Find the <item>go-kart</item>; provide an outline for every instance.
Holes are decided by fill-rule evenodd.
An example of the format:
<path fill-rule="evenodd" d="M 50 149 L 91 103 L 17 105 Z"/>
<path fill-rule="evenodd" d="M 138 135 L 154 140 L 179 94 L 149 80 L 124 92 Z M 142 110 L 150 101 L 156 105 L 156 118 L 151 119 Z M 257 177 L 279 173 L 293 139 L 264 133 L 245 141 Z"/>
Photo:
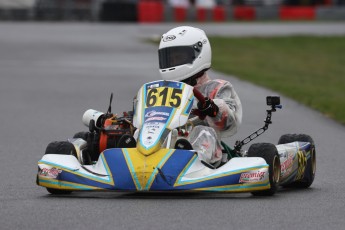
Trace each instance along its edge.
<path fill-rule="evenodd" d="M 278 145 L 267 143 L 258 143 L 251 145 L 248 150 L 242 150 L 242 147 L 266 131 L 271 123 L 271 115 L 277 108 L 281 108 L 279 96 L 267 97 L 268 110 L 265 125 L 241 141 L 237 141 L 233 148 L 222 142 L 223 153 L 227 155 L 228 161 L 216 167 L 200 159 L 196 151 L 185 145 L 185 137 L 193 127 L 190 122 L 190 115 L 195 99 L 199 101 L 205 100 L 202 94 L 192 87 L 184 83 L 172 81 L 155 81 L 142 85 L 133 104 L 133 113 L 126 113 L 122 118 L 111 113 L 111 96 L 109 109 L 106 114 L 89 109 L 83 116 L 83 122 L 90 128 L 88 133 L 98 137 L 98 145 L 99 155 L 90 157 L 88 153 L 90 148 L 86 133 L 80 132 L 67 141 L 53 142 L 48 145 L 45 154 L 38 163 L 37 184 L 46 188 L 51 194 L 67 194 L 73 191 L 94 190 L 103 191 L 142 192 L 177 192 L 181 191 L 204 192 L 250 192 L 254 195 L 272 195 L 277 191 L 278 186 L 291 187 L 309 187 L 313 182 L 315 176 L 316 164 L 315 146 L 311 137 L 303 134 L 285 134 L 280 139 Z M 109 145 L 116 142 L 116 145 Z"/>

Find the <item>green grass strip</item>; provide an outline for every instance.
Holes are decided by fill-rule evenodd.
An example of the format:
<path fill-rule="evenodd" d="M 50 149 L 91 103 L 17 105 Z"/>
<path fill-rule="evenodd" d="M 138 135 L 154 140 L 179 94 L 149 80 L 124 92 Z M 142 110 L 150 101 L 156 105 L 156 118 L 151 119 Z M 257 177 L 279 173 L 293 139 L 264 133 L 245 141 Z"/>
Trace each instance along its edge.
<path fill-rule="evenodd" d="M 213 53 L 213 61 L 212 68 L 220 72 L 227 74 L 234 75 L 240 79 L 252 82 L 258 85 L 270 88 L 303 104 L 320 111 L 327 116 L 345 124 L 345 37 L 291 36 L 293 37 L 258 37 L 240 38 L 210 37 Z"/>

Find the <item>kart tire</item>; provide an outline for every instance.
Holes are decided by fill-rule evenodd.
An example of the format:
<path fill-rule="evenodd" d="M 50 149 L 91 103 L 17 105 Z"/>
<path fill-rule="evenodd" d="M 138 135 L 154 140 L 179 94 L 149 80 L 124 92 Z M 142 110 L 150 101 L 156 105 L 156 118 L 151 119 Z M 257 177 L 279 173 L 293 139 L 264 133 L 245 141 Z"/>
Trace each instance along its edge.
<path fill-rule="evenodd" d="M 46 149 L 45 154 L 53 154 L 68 155 L 72 155 L 76 157 L 78 159 L 77 153 L 75 148 L 73 144 L 67 141 L 55 141 L 57 142 L 53 142 L 49 143 Z"/>
<path fill-rule="evenodd" d="M 45 154 L 55 154 L 68 155 L 72 155 L 76 157 L 78 159 L 76 151 L 74 146 L 72 143 L 65 141 L 55 141 L 57 142 L 53 142 L 49 143 L 46 149 Z M 46 188 L 49 193 L 57 195 L 68 194 L 73 193 L 71 192 L 73 191 L 60 189 Z"/>
<path fill-rule="evenodd" d="M 282 136 L 281 136 L 278 142 L 278 144 L 284 144 L 293 142 L 297 141 L 302 142 L 307 142 L 311 143 L 311 146 L 310 157 L 307 161 L 307 165 L 304 172 L 303 178 L 290 184 L 284 185 L 282 186 L 284 187 L 305 188 L 306 188 L 310 187 L 314 180 L 316 171 L 316 157 L 315 144 L 313 140 L 309 135 L 303 134 L 286 134 Z"/>
<path fill-rule="evenodd" d="M 50 188 L 46 188 L 49 193 L 55 195 L 63 195 L 70 194 L 73 192 L 70 190 L 63 190 Z"/>
<path fill-rule="evenodd" d="M 80 132 L 76 133 L 73 137 L 74 138 L 80 138 L 86 141 L 88 140 L 88 138 L 89 132 Z"/>
<path fill-rule="evenodd" d="M 261 191 L 256 191 L 251 193 L 255 196 L 271 196 L 275 194 L 275 193 L 278 189 L 280 177 L 280 160 L 277 149 L 276 149 L 275 145 L 268 143 L 259 143 L 251 145 L 248 151 L 248 157 L 263 157 L 269 166 L 269 173 L 270 189 Z"/>

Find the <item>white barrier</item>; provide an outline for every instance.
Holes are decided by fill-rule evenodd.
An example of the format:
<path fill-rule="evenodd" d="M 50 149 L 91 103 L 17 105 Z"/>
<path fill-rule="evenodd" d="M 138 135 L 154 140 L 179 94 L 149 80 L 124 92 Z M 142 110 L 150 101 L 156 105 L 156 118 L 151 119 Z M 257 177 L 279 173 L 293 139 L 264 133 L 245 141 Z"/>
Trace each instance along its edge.
<path fill-rule="evenodd" d="M 0 8 L 5 9 L 26 9 L 33 8 L 35 6 L 36 0 L 0 0 Z"/>

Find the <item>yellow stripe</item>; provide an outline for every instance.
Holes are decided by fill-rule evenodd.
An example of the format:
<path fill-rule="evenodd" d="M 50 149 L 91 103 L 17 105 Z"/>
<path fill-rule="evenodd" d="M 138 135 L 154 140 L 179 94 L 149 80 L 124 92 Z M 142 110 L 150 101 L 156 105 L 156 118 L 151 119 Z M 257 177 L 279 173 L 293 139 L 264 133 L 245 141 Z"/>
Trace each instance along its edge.
<path fill-rule="evenodd" d="M 173 154 L 174 150 L 166 149 L 161 149 L 153 155 L 146 156 L 137 151 L 137 149 L 134 148 L 130 149 L 124 149 L 123 151 L 127 165 L 130 170 L 131 175 L 134 182 L 136 186 L 137 190 L 148 190 L 151 186 L 154 180 L 154 179 L 158 172 L 157 167 L 162 168 L 166 162 L 170 157 Z"/>
<path fill-rule="evenodd" d="M 102 188 L 91 186 L 71 182 L 56 180 L 56 179 L 39 176 L 38 178 L 39 180 L 39 185 L 44 187 L 57 189 L 70 190 L 76 190 L 80 189 L 80 190 L 84 189 L 91 190 L 105 190 Z M 49 182 L 44 182 L 44 181 L 48 181 Z"/>
<path fill-rule="evenodd" d="M 166 155 L 163 158 L 158 164 L 157 167 L 162 168 L 166 162 L 168 160 L 175 150 L 171 150 L 165 149 L 168 151 Z M 158 172 L 158 170 L 159 169 L 155 168 L 154 173 L 155 174 L 150 176 L 152 177 L 150 177 L 148 183 L 150 183 L 146 185 L 145 188 L 149 190 L 150 189 L 155 178 Z"/>
<path fill-rule="evenodd" d="M 135 169 L 131 160 L 131 158 L 128 151 L 130 149 L 122 149 L 123 155 L 125 159 L 127 166 L 128 167 L 133 181 L 135 185 L 137 190 L 141 190 L 142 188 L 142 187 L 136 174 L 134 173 Z M 139 155 L 136 157 L 141 158 L 143 157 L 143 155 Z M 142 158 L 141 160 L 143 160 Z"/>
<path fill-rule="evenodd" d="M 196 189 L 194 190 L 201 191 L 215 191 L 219 190 L 221 192 L 246 192 L 262 190 L 270 189 L 270 187 L 269 180 L 267 180 L 263 182 L 249 183 L 240 184 L 232 185 L 219 186 L 203 188 Z M 255 185 L 263 185 L 261 186 L 255 187 Z"/>

